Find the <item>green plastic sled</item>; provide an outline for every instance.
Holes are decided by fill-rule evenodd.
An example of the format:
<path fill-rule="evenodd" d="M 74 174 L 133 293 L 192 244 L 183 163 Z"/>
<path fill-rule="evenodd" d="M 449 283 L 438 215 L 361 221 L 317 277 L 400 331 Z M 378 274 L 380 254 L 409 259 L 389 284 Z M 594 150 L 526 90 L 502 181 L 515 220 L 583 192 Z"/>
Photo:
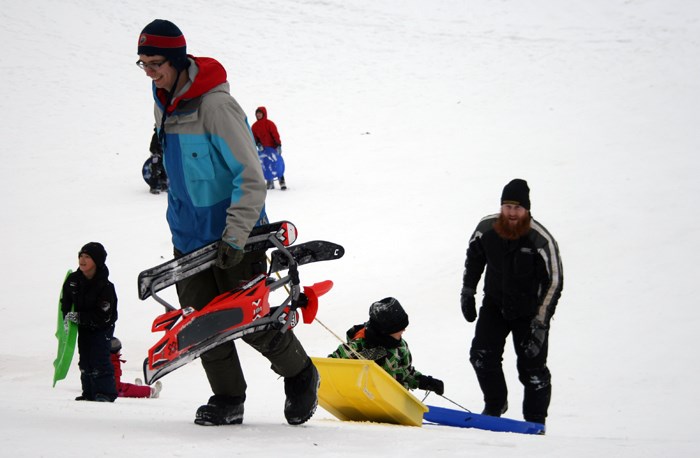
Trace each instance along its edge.
<path fill-rule="evenodd" d="M 78 326 L 74 323 L 69 321 L 64 323 L 61 307 L 62 289 L 58 304 L 57 330 L 55 335 L 58 341 L 57 356 L 53 363 L 54 367 L 53 387 L 55 387 L 57 381 L 65 379 L 70 367 L 75 349 L 76 341 L 78 333 Z M 72 269 L 67 271 L 66 278 L 72 273 Z"/>

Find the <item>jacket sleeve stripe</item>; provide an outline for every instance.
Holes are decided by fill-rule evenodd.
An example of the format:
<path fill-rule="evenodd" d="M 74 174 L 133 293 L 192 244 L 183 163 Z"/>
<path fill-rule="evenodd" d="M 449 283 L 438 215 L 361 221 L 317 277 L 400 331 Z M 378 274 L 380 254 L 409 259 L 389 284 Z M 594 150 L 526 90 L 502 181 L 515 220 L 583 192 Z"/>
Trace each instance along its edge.
<path fill-rule="evenodd" d="M 557 243 L 548 231 L 542 226 L 534 220 L 532 220 L 532 227 L 546 242 L 544 246 L 538 249 L 539 253 L 544 260 L 550 280 L 548 288 L 544 296 L 542 303 L 539 308 L 537 318 L 543 322 L 553 315 L 559 298 L 563 289 L 563 270 Z"/>

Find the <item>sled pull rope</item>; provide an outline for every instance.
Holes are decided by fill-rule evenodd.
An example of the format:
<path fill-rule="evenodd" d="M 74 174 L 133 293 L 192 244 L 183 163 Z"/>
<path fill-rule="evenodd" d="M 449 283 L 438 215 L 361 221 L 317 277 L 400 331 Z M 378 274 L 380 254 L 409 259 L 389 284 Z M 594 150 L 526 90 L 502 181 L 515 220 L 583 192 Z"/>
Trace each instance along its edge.
<path fill-rule="evenodd" d="M 438 395 L 461 409 L 469 413 L 473 413 L 470 410 L 454 401 L 450 399 L 443 395 Z M 426 391 L 426 394 L 421 402 L 425 403 L 426 398 L 433 392 L 431 391 Z"/>
<path fill-rule="evenodd" d="M 318 322 L 321 326 L 339 341 L 343 344 L 345 344 L 345 341 L 335 333 L 322 322 L 320 321 L 318 317 L 314 317 L 314 321 Z M 352 352 L 357 359 L 364 360 L 366 359 L 352 348 L 348 346 L 347 348 Z M 285 283 L 284 287 L 289 295 L 289 289 Z M 279 272 L 275 272 L 278 278 L 282 278 Z M 267 261 L 271 264 L 271 260 L 269 256 L 265 256 L 267 257 Z"/>
<path fill-rule="evenodd" d="M 344 340 L 342 339 L 316 317 L 315 320 L 316 321 L 325 329 L 339 341 L 343 344 L 345 344 Z M 347 349 L 351 351 L 356 358 L 360 360 L 364 360 L 367 358 L 365 358 L 352 348 L 350 346 L 346 346 Z"/>

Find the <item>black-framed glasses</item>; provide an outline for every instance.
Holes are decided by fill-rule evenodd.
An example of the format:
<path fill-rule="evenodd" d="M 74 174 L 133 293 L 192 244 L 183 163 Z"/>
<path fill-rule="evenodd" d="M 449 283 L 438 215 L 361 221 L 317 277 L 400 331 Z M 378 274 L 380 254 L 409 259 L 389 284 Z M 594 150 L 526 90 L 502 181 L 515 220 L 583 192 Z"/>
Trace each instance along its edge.
<path fill-rule="evenodd" d="M 159 62 L 151 62 L 147 63 L 141 60 L 136 61 L 136 65 L 141 69 L 144 70 L 148 69 L 153 70 L 157 70 L 163 65 L 169 61 L 167 59 Z"/>

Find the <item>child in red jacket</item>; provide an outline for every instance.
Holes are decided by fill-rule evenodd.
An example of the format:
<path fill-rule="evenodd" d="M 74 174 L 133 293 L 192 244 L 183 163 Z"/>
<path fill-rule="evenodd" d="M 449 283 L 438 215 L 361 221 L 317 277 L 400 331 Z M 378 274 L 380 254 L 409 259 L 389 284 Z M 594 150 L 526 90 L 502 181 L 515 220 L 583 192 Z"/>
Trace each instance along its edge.
<path fill-rule="evenodd" d="M 285 164 L 282 154 L 282 148 L 280 136 L 275 123 L 270 120 L 267 115 L 267 111 L 264 106 L 260 106 L 256 110 L 255 114 L 257 119 L 251 127 L 252 132 L 258 149 L 258 153 L 267 185 L 267 189 L 274 189 L 274 181 L 276 178 L 279 182 L 281 190 L 286 190 L 287 187 L 284 175 L 285 171 Z"/>
<path fill-rule="evenodd" d="M 150 386 L 144 385 L 140 379 L 136 379 L 134 384 L 121 381 L 122 370 L 121 369 L 121 362 L 127 362 L 120 359 L 122 344 L 118 338 L 114 337 L 111 340 L 111 361 L 114 367 L 114 375 L 118 397 L 139 398 L 158 398 L 163 384 L 158 380 L 154 386 Z"/>

